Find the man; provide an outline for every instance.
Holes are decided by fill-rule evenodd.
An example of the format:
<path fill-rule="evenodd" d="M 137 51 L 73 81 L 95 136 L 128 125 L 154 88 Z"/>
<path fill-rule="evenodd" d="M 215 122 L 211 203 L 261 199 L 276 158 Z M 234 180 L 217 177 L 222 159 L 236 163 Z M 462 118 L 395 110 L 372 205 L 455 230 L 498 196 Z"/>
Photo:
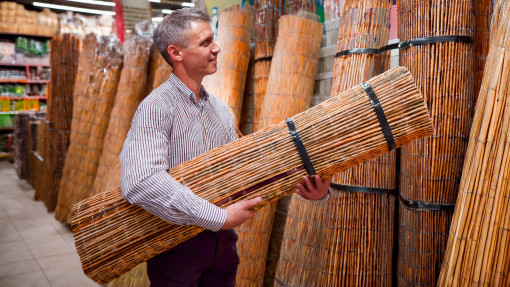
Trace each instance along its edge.
<path fill-rule="evenodd" d="M 260 202 L 260 198 L 242 201 L 231 205 L 224 209 L 196 196 L 190 189 L 174 180 L 167 172 L 170 168 L 218 146 L 234 141 L 236 137 L 233 116 L 226 104 L 214 96 L 207 93 L 201 84 L 203 78 L 216 72 L 219 48 L 215 41 L 208 14 L 198 9 L 186 8 L 175 11 L 164 19 L 154 30 L 154 41 L 163 57 L 174 68 L 169 80 L 155 90 L 140 104 L 134 117 L 121 154 L 121 184 L 123 195 L 128 202 L 137 204 L 149 212 L 174 224 L 201 226 L 206 230 L 195 237 L 147 261 L 147 271 L 152 286 L 234 286 L 237 266 L 239 261 L 235 246 L 237 237 L 232 229 L 255 215 L 252 208 Z M 316 200 L 327 196 L 330 180 L 322 181 L 317 175 L 315 187 L 304 177 L 305 185 L 298 184 L 295 191 L 307 199 Z"/>

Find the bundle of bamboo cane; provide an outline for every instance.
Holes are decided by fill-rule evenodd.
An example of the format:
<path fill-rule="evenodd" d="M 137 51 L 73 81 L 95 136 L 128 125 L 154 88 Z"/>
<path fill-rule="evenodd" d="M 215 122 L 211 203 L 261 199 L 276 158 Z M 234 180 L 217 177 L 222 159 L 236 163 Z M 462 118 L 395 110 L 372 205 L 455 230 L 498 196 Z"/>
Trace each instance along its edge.
<path fill-rule="evenodd" d="M 510 194 L 509 173 L 510 159 L 509 152 L 510 108 L 510 92 L 508 84 L 508 66 L 510 47 L 508 39 L 510 35 L 510 6 L 508 1 L 497 1 L 492 19 L 490 46 L 481 88 L 476 108 L 464 165 L 459 194 L 452 222 L 443 264 L 438 282 L 438 286 L 510 286 Z"/>
<path fill-rule="evenodd" d="M 157 66 L 158 66 L 155 72 L 152 88 L 153 89 L 157 88 L 160 85 L 168 80 L 173 70 L 173 68 L 165 61 L 161 55 L 159 56 Z"/>
<path fill-rule="evenodd" d="M 46 164 L 52 179 L 52 185 L 41 196 L 49 212 L 53 211 L 56 207 L 60 182 L 64 165 L 69 142 L 72 116 L 74 87 L 77 76 L 79 59 L 81 50 L 81 41 L 79 37 L 71 34 L 64 34 L 52 39 L 51 44 L 50 64 L 51 68 L 51 76 L 50 95 L 47 106 L 47 123 L 45 131 L 40 131 L 46 133 L 46 141 L 45 152 L 47 156 L 46 160 Z"/>
<path fill-rule="evenodd" d="M 29 156 L 30 152 L 30 148 L 28 144 L 29 128 L 29 123 L 31 119 L 31 112 L 21 112 L 15 115 L 14 123 L 13 150 L 14 167 L 16 171 L 17 175 L 20 179 L 27 179 L 30 177 Z"/>
<path fill-rule="evenodd" d="M 236 202 L 258 196 L 262 198 L 259 208 L 293 192 L 295 185 L 305 173 L 303 163 L 297 151 L 286 122 L 281 122 L 244 137 L 234 142 L 221 146 L 172 168 L 168 174 L 191 189 L 199 196 L 219 206 L 224 207 Z M 120 189 L 116 188 L 84 200 L 73 207 L 72 227 L 78 252 L 85 274 L 98 283 L 105 283 L 127 271 L 138 264 L 199 233 L 203 229 L 192 226 L 181 226 L 170 224 L 123 200 Z M 373 107 L 364 88 L 358 86 L 295 116 L 292 119 L 318 175 L 325 178 L 386 152 L 389 146 Z M 397 147 L 432 133 L 431 121 L 421 95 L 414 84 L 412 77 L 405 68 L 398 67 L 368 81 L 384 110 Z"/>
<path fill-rule="evenodd" d="M 255 40 L 255 55 L 254 78 L 254 86 L 255 92 L 254 103 L 253 126 L 253 131 L 259 130 L 260 112 L 265 94 L 268 79 L 270 71 L 271 60 L 274 52 L 274 48 L 278 33 L 278 21 L 282 13 L 282 3 L 278 0 L 274 3 L 270 0 L 260 0 L 256 13 L 255 30 L 254 36 Z"/>
<path fill-rule="evenodd" d="M 50 156 L 45 152 L 46 140 L 46 135 L 44 131 L 46 130 L 47 122 L 45 119 L 46 113 L 37 113 L 32 115 L 32 119 L 30 123 L 32 127 L 31 137 L 35 139 L 35 149 L 29 152 L 31 159 L 34 164 L 31 168 L 31 183 L 34 189 L 34 199 L 38 200 L 42 198 L 42 194 L 44 194 L 52 184 L 52 179 L 51 174 L 47 166 L 47 158 Z"/>
<path fill-rule="evenodd" d="M 145 94 L 147 74 L 152 39 L 134 35 L 123 44 L 124 62 L 120 76 L 117 93 L 114 97 L 115 101 L 111 111 L 110 118 L 104 141 L 106 143 L 102 150 L 93 187 L 85 197 L 89 197 L 105 190 L 106 185 L 113 179 L 108 176 L 110 170 L 119 163 L 119 156 L 125 139 L 131 125 L 131 122 L 139 103 L 145 98 Z"/>
<path fill-rule="evenodd" d="M 332 197 L 329 202 L 317 203 L 301 200 L 293 195 L 289 210 L 275 282 L 277 286 L 339 286 L 348 283 L 365 286 L 391 284 L 392 269 L 394 196 L 387 194 L 377 194 L 350 192 L 349 187 L 363 187 L 395 190 L 396 182 L 395 152 L 392 151 L 335 176 L 334 180 L 343 186 L 331 187 Z M 338 52 L 356 49 L 377 49 L 388 43 L 390 1 L 352 1 L 348 5 L 349 9 L 340 17 Z M 356 53 L 346 53 L 336 58 L 333 74 L 332 97 L 380 73 L 383 68 L 378 54 Z M 321 258 L 321 260 L 309 260 L 309 258 Z"/>
<path fill-rule="evenodd" d="M 281 17 L 279 21 L 279 33 L 275 48 L 270 70 L 266 91 L 262 105 L 258 122 L 257 129 L 263 128 L 281 121 L 288 117 L 305 110 L 309 107 L 312 98 L 319 55 L 322 32 L 322 25 L 316 21 L 308 20 L 309 14 L 304 12 L 298 16 L 289 15 Z M 239 237 L 237 246 L 240 259 L 236 281 L 237 286 L 256 284 L 260 285 L 264 279 L 267 253 L 276 202 L 257 213 L 255 217 L 236 229 Z"/>
<path fill-rule="evenodd" d="M 474 1 L 475 23 L 474 39 L 475 47 L 475 104 L 481 86 L 485 63 L 489 49 L 490 28 L 491 24 L 491 17 L 493 12 L 495 0 L 485 0 L 481 1 Z"/>
<path fill-rule="evenodd" d="M 156 78 L 156 73 L 161 63 L 161 61 L 164 61 L 159 51 L 154 43 L 153 43 L 150 48 L 150 52 L 149 61 L 147 68 L 147 73 L 145 89 L 145 95 L 149 95 L 151 91 L 155 88 L 154 83 L 154 82 Z"/>
<path fill-rule="evenodd" d="M 55 216 L 59 221 L 70 223 L 70 210 L 75 203 L 87 197 L 94 183 L 98 165 L 103 148 L 105 135 L 115 97 L 122 64 L 122 54 L 120 41 L 115 37 L 103 36 L 98 39 L 96 48 L 88 71 L 90 78 L 85 94 L 78 98 L 76 102 L 78 113 L 77 117 L 73 116 L 72 128 L 76 127 L 73 122 L 77 120 L 76 129 L 71 131 L 71 140 L 66 159 L 60 186 Z"/>
<path fill-rule="evenodd" d="M 221 49 L 217 61 L 217 71 L 212 75 L 205 77 L 202 83 L 208 92 L 223 100 L 231 109 L 234 115 L 236 124 L 239 126 L 240 121 L 243 96 L 244 94 L 247 71 L 249 63 L 249 47 L 254 27 L 255 10 L 248 3 L 243 9 L 238 4 L 223 10 L 220 14 L 218 22 L 218 32 L 216 41 Z"/>
<path fill-rule="evenodd" d="M 435 126 L 435 135 L 409 144 L 401 148 L 400 191 L 400 199 L 401 203 L 399 217 L 400 226 L 397 283 L 404 286 L 425 285 L 432 286 L 436 283 L 444 251 L 449 227 L 448 223 L 453 213 L 453 207 L 457 196 L 473 108 L 474 48 L 470 38 L 473 32 L 472 1 L 460 0 L 450 5 L 439 5 L 433 1 L 402 1 L 399 6 L 399 37 L 402 42 L 418 38 L 431 37 L 439 42 L 407 47 L 400 50 L 400 64 L 408 67 L 414 76 L 418 88 L 423 92 Z M 411 236 L 423 244 L 413 244 L 407 240 L 407 236 Z M 446 17 L 446 15 L 457 15 L 454 17 Z"/>

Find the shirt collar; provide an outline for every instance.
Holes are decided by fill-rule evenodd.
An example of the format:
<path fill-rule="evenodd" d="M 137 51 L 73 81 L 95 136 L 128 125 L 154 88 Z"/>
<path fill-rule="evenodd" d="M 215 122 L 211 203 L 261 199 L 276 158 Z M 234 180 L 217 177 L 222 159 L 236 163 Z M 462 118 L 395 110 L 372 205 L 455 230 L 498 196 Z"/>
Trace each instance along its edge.
<path fill-rule="evenodd" d="M 190 99 L 194 102 L 196 102 L 196 97 L 194 93 L 177 77 L 172 73 L 170 74 L 169 80 L 177 89 L 181 91 L 182 94 L 189 96 Z M 209 94 L 201 84 L 200 91 L 200 99 L 206 101 L 209 99 Z"/>

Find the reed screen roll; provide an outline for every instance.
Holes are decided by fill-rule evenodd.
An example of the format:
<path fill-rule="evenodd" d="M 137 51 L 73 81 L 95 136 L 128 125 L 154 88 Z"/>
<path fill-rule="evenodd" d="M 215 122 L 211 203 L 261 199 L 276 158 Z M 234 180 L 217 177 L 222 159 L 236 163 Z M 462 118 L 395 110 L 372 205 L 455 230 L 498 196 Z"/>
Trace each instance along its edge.
<path fill-rule="evenodd" d="M 297 15 L 286 15 L 281 17 L 279 21 L 279 33 L 270 67 L 269 76 L 260 112 L 257 126 L 259 130 L 288 118 L 297 113 L 305 111 L 309 107 L 312 98 L 320 50 L 320 45 L 323 26 L 315 20 L 309 20 L 311 14 L 302 12 Z M 244 286 L 254 282 L 260 286 L 264 277 L 268 247 L 273 226 L 273 219 L 276 202 L 260 211 L 250 220 L 236 229 L 239 238 L 237 246 L 240 259 L 236 280 L 237 286 Z"/>
<path fill-rule="evenodd" d="M 507 39 L 510 35 L 510 6 L 508 1 L 497 1 L 495 7 L 491 25 L 491 40 L 480 92 L 475 110 L 473 124 L 471 129 L 457 202 L 450 230 L 442 268 L 438 282 L 438 286 L 510 286 L 510 186 L 509 182 L 510 166 L 509 146 L 510 114 L 510 90 L 508 84 L 508 63 L 510 59 L 510 43 Z"/>
<path fill-rule="evenodd" d="M 115 97 L 122 64 L 122 55 L 120 39 L 108 36 L 102 36 L 98 40 L 88 73 L 90 80 L 86 88 L 86 93 L 80 96 L 77 100 L 78 115 L 73 118 L 72 128 L 76 126 L 73 121 L 78 121 L 75 129 L 71 130 L 71 140 L 66 159 L 60 186 L 55 216 L 59 221 L 70 223 L 71 209 L 74 204 L 87 197 L 93 186 L 104 143 L 104 139 Z"/>
<path fill-rule="evenodd" d="M 52 179 L 48 190 L 44 191 L 41 197 L 49 211 L 53 211 L 56 207 L 61 176 L 69 143 L 73 106 L 73 100 L 74 88 L 77 76 L 79 61 L 81 50 L 81 41 L 79 37 L 71 34 L 65 34 L 51 39 L 51 52 L 50 57 L 51 75 L 50 96 L 47 105 L 47 123 L 45 131 L 40 131 L 46 133 L 46 141 L 45 152 L 47 155 L 46 164 Z"/>
<path fill-rule="evenodd" d="M 329 202 L 321 204 L 300 200 L 293 195 L 289 210 L 276 277 L 276 285 L 309 286 L 336 286 L 351 282 L 364 286 L 391 284 L 393 224 L 385 224 L 390 218 L 381 215 L 394 214 L 394 195 L 359 194 L 342 189 L 331 187 L 332 196 Z M 378 49 L 388 42 L 390 1 L 354 1 L 340 19 L 337 51 L 353 49 Z M 332 97 L 378 74 L 383 70 L 379 54 L 347 54 L 336 58 L 333 73 Z M 336 181 L 346 185 L 351 185 L 395 189 L 395 151 L 363 163 L 334 177 Z M 366 232 L 366 225 L 373 226 L 378 223 L 380 228 L 372 228 Z M 304 258 L 321 258 L 321 260 L 307 260 Z M 342 232 L 343 237 L 339 239 L 337 232 Z M 353 256 L 356 254 L 365 254 L 365 256 Z M 373 213 L 375 207 L 379 214 Z"/>
<path fill-rule="evenodd" d="M 145 96 L 148 62 L 149 64 L 150 48 L 152 44 L 152 39 L 135 35 L 125 42 L 123 46 L 124 60 L 116 95 L 104 141 L 105 142 L 99 162 L 93 187 L 85 197 L 91 196 L 105 190 L 108 183 L 112 179 L 108 176 L 111 169 L 120 163 L 119 156 L 125 139 L 131 125 L 132 119 L 139 104 Z"/>
<path fill-rule="evenodd" d="M 238 4 L 221 11 L 218 22 L 218 33 L 216 41 L 222 52 L 218 53 L 217 66 L 217 71 L 212 75 L 205 77 L 202 83 L 208 92 L 223 100 L 230 108 L 234 115 L 236 124 L 239 125 L 241 115 L 240 115 L 250 57 L 249 47 L 254 27 L 255 13 L 253 7 L 247 5 L 242 9 Z"/>
<path fill-rule="evenodd" d="M 416 83 L 426 99 L 435 128 L 434 136 L 419 140 L 402 147 L 399 191 L 402 198 L 399 217 L 400 232 L 398 242 L 399 246 L 397 284 L 404 286 L 424 285 L 435 286 L 444 252 L 449 223 L 453 210 L 425 210 L 407 207 L 402 203 L 410 201 L 426 204 L 451 206 L 456 201 L 472 114 L 474 94 L 474 44 L 464 42 L 442 42 L 406 47 L 400 50 L 400 64 L 408 67 L 415 78 Z M 401 41 L 440 36 L 455 36 L 472 37 L 473 29 L 472 6 L 474 2 L 467 0 L 459 0 L 454 3 L 438 5 L 435 1 L 402 1 L 399 6 L 399 37 Z M 410 242 L 406 236 L 410 236 L 424 243 L 419 245 Z"/>
<path fill-rule="evenodd" d="M 292 193 L 296 184 L 305 173 L 301 161 L 285 123 L 281 122 L 212 150 L 171 169 L 169 174 L 192 190 L 199 196 L 215 204 L 224 202 L 223 207 L 241 200 L 260 196 L 263 200 L 259 207 Z M 74 205 L 72 226 L 76 245 L 85 274 L 98 283 L 105 283 L 127 271 L 138 264 L 199 233 L 202 229 L 192 226 L 179 226 L 170 224 L 123 200 L 120 189 L 116 188 L 99 194 Z M 374 112 L 363 89 L 357 86 L 306 111 L 292 117 L 318 174 L 325 178 L 386 152 L 388 147 Z M 373 78 L 369 81 L 383 106 L 398 147 L 420 137 L 429 136 L 432 132 L 431 121 L 421 95 L 414 83 L 411 75 L 405 68 L 399 67 Z"/>

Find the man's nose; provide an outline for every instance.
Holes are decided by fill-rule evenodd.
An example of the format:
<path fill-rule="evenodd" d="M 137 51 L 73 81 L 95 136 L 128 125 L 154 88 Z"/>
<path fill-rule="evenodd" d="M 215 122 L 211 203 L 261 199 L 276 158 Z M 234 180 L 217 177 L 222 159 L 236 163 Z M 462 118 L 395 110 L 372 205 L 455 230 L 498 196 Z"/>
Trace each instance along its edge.
<path fill-rule="evenodd" d="M 211 51 L 212 53 L 216 54 L 220 52 L 221 50 L 221 49 L 217 43 L 218 42 L 213 41 L 213 47 Z"/>

